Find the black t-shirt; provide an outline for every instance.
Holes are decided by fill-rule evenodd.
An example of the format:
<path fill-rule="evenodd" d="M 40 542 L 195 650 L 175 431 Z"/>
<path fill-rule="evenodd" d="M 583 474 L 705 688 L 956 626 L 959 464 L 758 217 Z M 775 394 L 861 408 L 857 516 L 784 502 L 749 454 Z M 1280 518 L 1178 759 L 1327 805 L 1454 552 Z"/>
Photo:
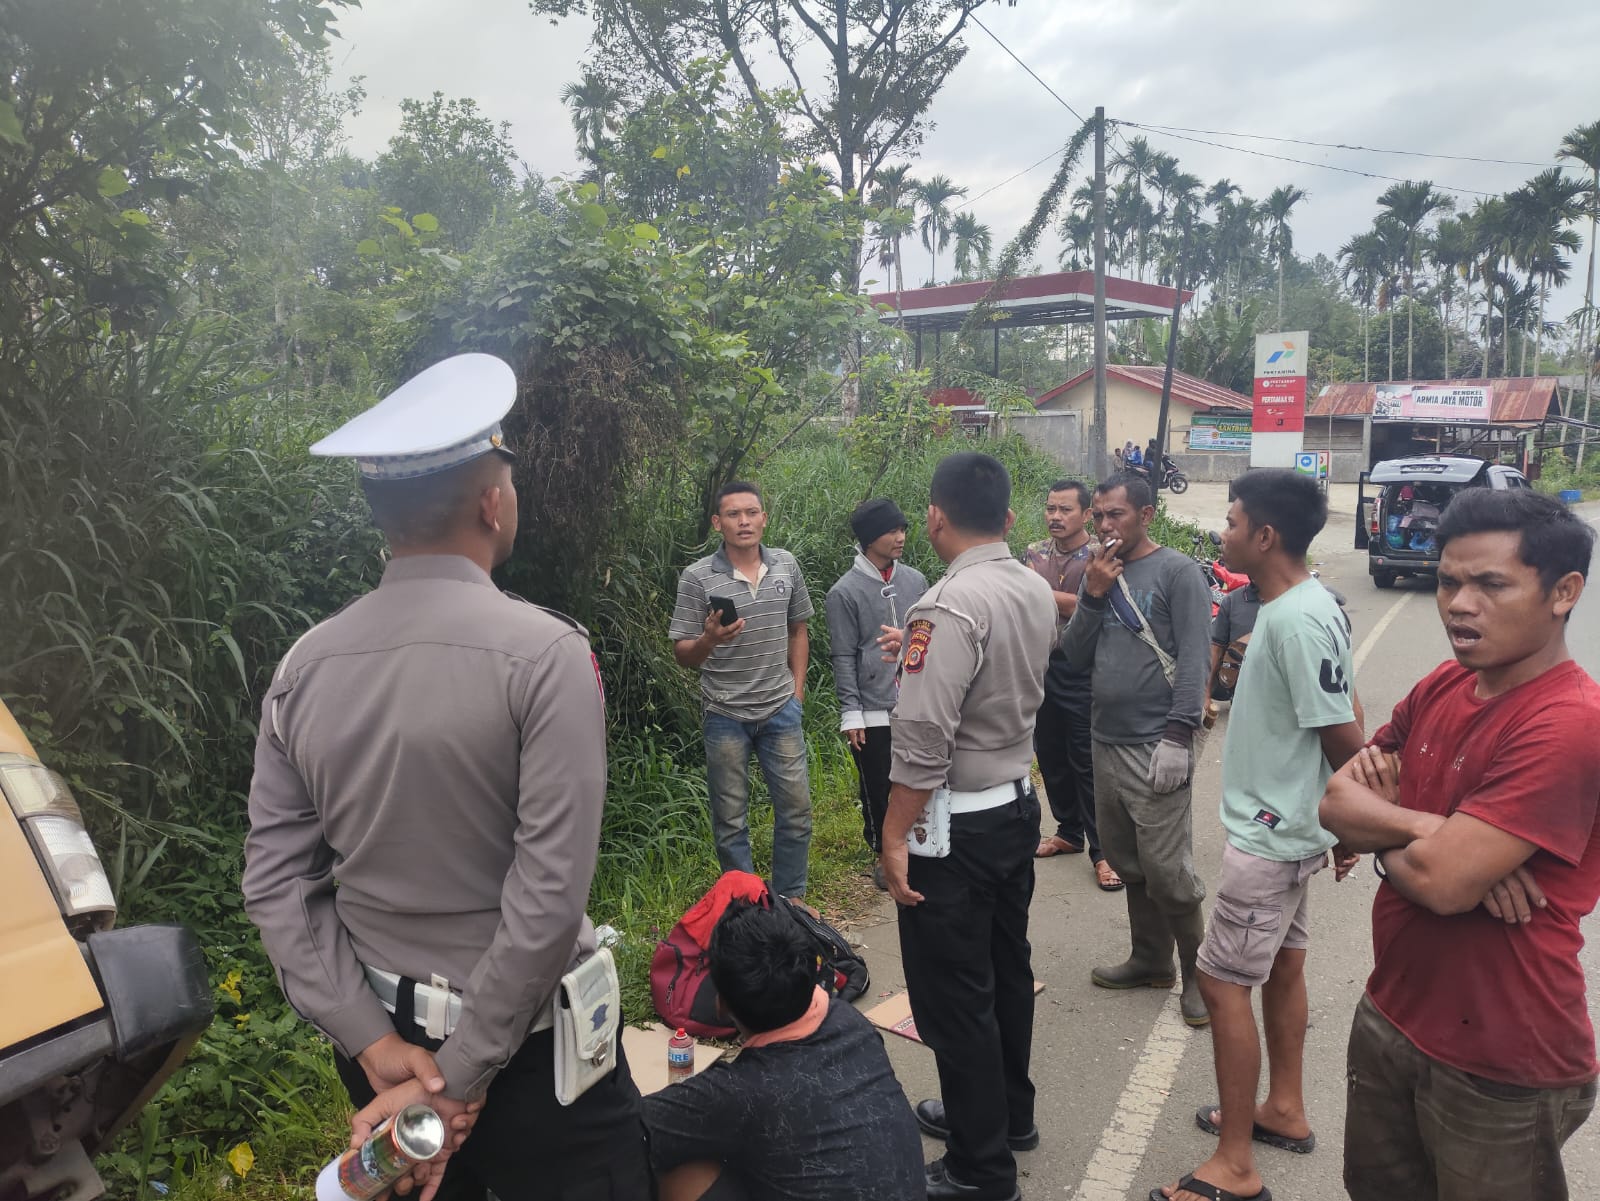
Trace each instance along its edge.
<path fill-rule="evenodd" d="M 696 1160 L 722 1161 L 736 1173 L 754 1201 L 923 1201 L 926 1189 L 920 1133 L 905 1094 L 894 1075 L 879 1032 L 849 1004 L 834 999 L 819 1029 L 805 1038 L 742 1050 L 734 1060 L 717 1063 L 703 1073 L 642 1098 L 652 1163 L 658 1173 Z"/>

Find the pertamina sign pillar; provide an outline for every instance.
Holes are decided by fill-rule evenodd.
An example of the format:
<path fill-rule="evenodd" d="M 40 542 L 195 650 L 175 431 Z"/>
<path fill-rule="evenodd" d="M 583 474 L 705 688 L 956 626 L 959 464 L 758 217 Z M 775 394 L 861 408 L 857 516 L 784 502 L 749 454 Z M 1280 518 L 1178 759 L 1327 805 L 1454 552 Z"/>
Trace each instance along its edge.
<path fill-rule="evenodd" d="M 1303 442 L 1307 388 L 1308 331 L 1256 335 L 1250 463 L 1252 467 L 1292 467 Z"/>

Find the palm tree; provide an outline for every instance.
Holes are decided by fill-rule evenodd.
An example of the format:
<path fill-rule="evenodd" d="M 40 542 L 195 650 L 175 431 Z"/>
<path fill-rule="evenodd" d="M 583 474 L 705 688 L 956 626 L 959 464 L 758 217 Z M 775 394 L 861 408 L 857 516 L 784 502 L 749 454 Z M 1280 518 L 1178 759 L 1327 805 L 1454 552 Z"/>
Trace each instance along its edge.
<path fill-rule="evenodd" d="M 954 184 L 948 177 L 940 174 L 914 186 L 914 195 L 922 210 L 919 226 L 922 244 L 931 254 L 930 283 L 937 285 L 937 253 L 949 245 L 951 213 L 949 202 L 966 194 L 968 189 Z"/>
<path fill-rule="evenodd" d="M 1576 128 L 1565 137 L 1557 154 L 1558 158 L 1569 159 L 1589 169 L 1590 181 L 1586 203 L 1590 219 L 1590 249 L 1583 315 L 1580 332 L 1585 368 L 1585 397 L 1584 422 L 1588 421 L 1594 362 L 1596 356 L 1595 335 L 1595 302 L 1594 298 L 1597 237 L 1600 237 L 1600 121 Z M 1584 441 L 1580 440 L 1578 464 L 1582 465 Z"/>
<path fill-rule="evenodd" d="M 1158 160 L 1166 156 L 1152 148 L 1144 137 L 1138 135 L 1128 140 L 1125 150 L 1112 160 L 1112 169 L 1121 172 L 1123 178 L 1115 192 L 1121 203 L 1123 222 L 1127 236 L 1135 244 L 1139 279 L 1143 278 L 1144 265 L 1148 260 L 1146 247 L 1148 235 L 1155 228 L 1154 211 L 1143 194 L 1142 185 L 1151 179 Z M 1108 231 L 1111 224 L 1108 212 Z"/>
<path fill-rule="evenodd" d="M 1440 273 L 1440 296 L 1443 314 L 1444 344 L 1444 378 L 1450 378 L 1451 320 L 1451 306 L 1455 281 L 1471 261 L 1472 253 L 1470 233 L 1464 221 L 1450 218 L 1440 220 L 1426 246 L 1427 261 Z"/>
<path fill-rule="evenodd" d="M 880 265 L 893 269 L 898 312 L 899 297 L 904 289 L 903 260 L 900 241 L 914 231 L 915 218 L 911 207 L 917 183 L 910 176 L 908 164 L 880 168 L 876 173 L 870 201 L 879 213 L 874 222 L 876 235 L 875 254 Z"/>
<path fill-rule="evenodd" d="M 1584 186 L 1564 174 L 1560 168 L 1550 168 L 1533 177 L 1525 185 L 1506 196 L 1520 235 L 1516 248 L 1516 261 L 1538 288 L 1538 312 L 1535 327 L 1535 352 L 1534 375 L 1539 375 L 1545 304 L 1550 287 L 1563 285 L 1570 276 L 1571 263 L 1561 252 L 1581 249 L 1581 239 L 1566 226 L 1582 214 Z"/>
<path fill-rule="evenodd" d="M 1265 217 L 1270 226 L 1269 237 L 1269 250 L 1276 259 L 1278 268 L 1278 304 L 1277 321 L 1280 331 L 1283 323 L 1284 269 L 1285 262 L 1293 247 L 1292 234 L 1289 219 L 1294 208 L 1309 195 L 1305 190 L 1293 185 L 1279 186 L 1270 194 L 1265 203 Z"/>
<path fill-rule="evenodd" d="M 614 114 L 623 97 L 621 92 L 592 70 L 585 70 L 578 81 L 566 83 L 560 93 L 560 99 L 570 110 L 570 119 L 577 138 L 579 154 L 591 164 L 592 172 L 600 189 L 601 200 L 605 199 L 605 172 L 604 155 L 606 136 L 612 127 Z"/>
<path fill-rule="evenodd" d="M 1363 382 L 1370 381 L 1370 315 L 1384 271 L 1384 258 L 1386 253 L 1379 235 L 1372 230 L 1351 238 L 1338 251 L 1344 280 L 1361 306 L 1361 324 L 1363 340 Z"/>
<path fill-rule="evenodd" d="M 1506 201 L 1498 197 L 1480 199 L 1475 203 L 1468 220 L 1468 227 L 1472 240 L 1475 272 L 1485 285 L 1485 316 L 1483 322 L 1485 349 L 1481 377 L 1487 379 L 1491 375 L 1494 346 L 1494 301 L 1496 286 L 1505 280 L 1501 267 L 1502 260 L 1508 256 L 1511 240 L 1512 228 Z"/>
<path fill-rule="evenodd" d="M 1414 358 L 1414 275 L 1418 257 L 1420 229 L 1434 211 L 1449 211 L 1455 206 L 1452 198 L 1436 191 L 1429 180 L 1395 183 L 1379 197 L 1378 202 L 1406 231 L 1403 272 L 1408 308 L 1406 378 L 1412 378 Z"/>
<path fill-rule="evenodd" d="M 1218 209 L 1233 196 L 1242 194 L 1241 188 L 1226 178 L 1222 178 L 1215 182 L 1206 192 L 1203 199 L 1204 205 L 1209 208 Z"/>
<path fill-rule="evenodd" d="M 950 226 L 950 233 L 954 241 L 953 263 L 957 276 L 972 277 L 974 265 L 980 272 L 987 272 L 992 245 L 992 234 L 988 226 L 982 223 L 969 210 L 955 214 Z"/>
<path fill-rule="evenodd" d="M 1379 214 L 1372 227 L 1378 272 L 1378 310 L 1387 314 L 1388 339 L 1387 356 L 1387 380 L 1395 380 L 1394 361 L 1395 335 L 1395 300 L 1403 273 L 1403 264 L 1407 246 L 1407 233 L 1403 226 L 1389 214 Z"/>

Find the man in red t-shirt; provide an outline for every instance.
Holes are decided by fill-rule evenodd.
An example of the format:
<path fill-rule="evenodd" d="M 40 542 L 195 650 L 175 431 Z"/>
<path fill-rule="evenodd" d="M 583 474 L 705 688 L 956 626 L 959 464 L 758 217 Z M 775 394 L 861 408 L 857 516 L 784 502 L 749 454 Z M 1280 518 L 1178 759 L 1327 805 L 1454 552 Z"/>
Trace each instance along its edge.
<path fill-rule="evenodd" d="M 1600 687 L 1572 661 L 1565 640 L 1566 621 L 1584 588 L 1594 539 L 1590 528 L 1553 499 L 1533 492 L 1471 489 L 1454 498 L 1440 525 L 1439 612 L 1455 656 L 1416 686 L 1366 748 L 1331 779 L 1321 807 L 1322 824 L 1352 850 L 1374 852 L 1382 884 L 1373 911 L 1375 966 L 1354 1019 L 1348 1054 L 1345 1186 L 1354 1201 L 1407 1198 L 1447 1201 L 1562 1201 L 1568 1194 L 1559 1151 L 1594 1107 L 1595 1042 L 1586 1007 L 1579 924 L 1600 898 L 1600 738 Z"/>

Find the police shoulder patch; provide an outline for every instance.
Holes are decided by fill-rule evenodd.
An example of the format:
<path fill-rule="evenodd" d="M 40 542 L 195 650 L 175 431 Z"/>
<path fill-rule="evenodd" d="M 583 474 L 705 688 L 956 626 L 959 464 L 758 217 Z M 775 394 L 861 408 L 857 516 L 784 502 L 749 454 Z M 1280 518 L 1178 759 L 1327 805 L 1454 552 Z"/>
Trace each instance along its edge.
<path fill-rule="evenodd" d="M 930 652 L 931 637 L 934 629 L 934 623 L 926 619 L 917 619 L 910 622 L 907 627 L 907 639 L 904 663 L 904 670 L 911 674 L 919 673 L 923 668 Z"/>

